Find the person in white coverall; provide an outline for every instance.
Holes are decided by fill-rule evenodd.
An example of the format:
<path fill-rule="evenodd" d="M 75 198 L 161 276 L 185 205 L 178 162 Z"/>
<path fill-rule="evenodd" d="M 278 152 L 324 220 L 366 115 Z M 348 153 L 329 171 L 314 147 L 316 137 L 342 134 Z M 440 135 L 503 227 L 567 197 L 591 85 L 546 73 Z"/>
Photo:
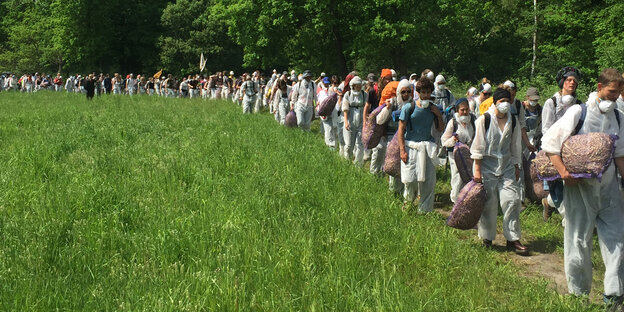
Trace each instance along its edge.
<path fill-rule="evenodd" d="M 542 147 L 564 181 L 563 196 L 563 204 L 566 208 L 565 218 L 566 224 L 564 231 L 564 263 L 569 293 L 577 295 L 586 295 L 590 293 L 592 282 L 592 252 L 593 232 L 596 227 L 602 257 L 605 265 L 604 288 L 604 302 L 618 304 L 622 303 L 624 277 L 623 273 L 624 241 L 624 214 L 621 198 L 618 193 L 618 182 L 616 178 L 616 169 L 620 174 L 624 174 L 624 144 L 615 144 L 614 160 L 605 171 L 600 182 L 596 179 L 576 179 L 571 177 L 561 159 L 561 148 L 564 141 L 574 134 L 581 119 L 583 108 L 579 105 L 574 105 L 543 134 Z M 578 134 L 599 132 L 619 136 L 621 140 L 624 136 L 623 128 L 617 120 L 615 108 L 622 83 L 622 78 L 616 69 L 606 69 L 600 75 L 597 86 L 599 92 L 591 94 L 586 104 L 586 115 Z"/>
<path fill-rule="evenodd" d="M 497 212 L 500 204 L 503 215 L 503 233 L 507 241 L 507 249 L 520 253 L 525 253 L 529 250 L 520 243 L 521 234 L 520 225 L 520 208 L 519 191 L 517 181 L 520 177 L 521 153 L 521 132 L 517 120 L 510 112 L 511 93 L 506 89 L 499 87 L 493 94 L 494 105 L 490 106 L 489 110 L 477 119 L 475 124 L 476 132 L 471 148 L 473 162 L 474 181 L 484 184 L 487 197 L 481 217 L 478 224 L 478 234 L 487 248 L 491 247 L 497 231 Z"/>
<path fill-rule="evenodd" d="M 259 87 L 257 83 L 253 80 L 252 80 L 250 75 L 246 75 L 245 78 L 246 79 L 242 84 L 240 90 L 241 95 L 242 99 L 243 111 L 244 115 L 246 113 L 250 114 L 255 103 Z"/>
<path fill-rule="evenodd" d="M 560 118 L 564 115 L 567 110 L 574 105 L 582 103 L 577 97 L 576 91 L 578 86 L 578 82 L 581 77 L 577 69 L 573 67 L 564 67 L 558 73 L 556 79 L 559 85 L 560 91 L 554 94 L 552 98 L 545 101 L 542 113 L 542 133 L 546 133 L 551 126 Z M 561 198 L 563 187 L 561 181 L 552 181 L 545 185 L 545 189 L 549 189 L 549 196 L 542 200 L 544 221 L 548 220 L 556 208 L 565 221 L 565 206 L 562 202 Z"/>
<path fill-rule="evenodd" d="M 311 122 L 314 112 L 314 106 L 317 101 L 316 84 L 311 80 L 312 76 L 311 71 L 305 70 L 302 76 L 303 79 L 295 84 L 292 89 L 291 95 L 293 104 L 291 107 L 295 112 L 297 120 L 297 125 L 304 131 L 309 132 Z"/>
<path fill-rule="evenodd" d="M 459 192 L 465 184 L 461 178 L 457 168 L 453 154 L 454 146 L 459 142 L 466 144 L 469 148 L 472 143 L 475 132 L 474 126 L 475 122 L 473 115 L 470 114 L 470 109 L 468 100 L 466 98 L 462 98 L 455 104 L 457 112 L 454 115 L 453 119 L 449 120 L 441 139 L 443 147 L 448 149 L 448 156 L 450 164 L 451 174 L 451 190 L 450 197 L 452 202 L 455 203 Z"/>
<path fill-rule="evenodd" d="M 353 163 L 361 167 L 363 164 L 364 147 L 361 139 L 363 120 L 363 109 L 368 97 L 368 94 L 362 90 L 363 82 L 359 76 L 356 76 L 349 82 L 350 90 L 343 94 L 341 105 L 341 110 L 344 115 L 344 121 L 343 136 L 345 140 L 346 148 L 344 157 L 349 160 L 355 156 Z"/>
<path fill-rule="evenodd" d="M 431 100 L 431 94 L 434 86 L 428 78 L 421 78 L 417 83 L 416 88 L 421 98 L 415 102 L 410 100 L 403 105 L 399 119 L 398 137 L 401 161 L 401 180 L 404 185 L 404 199 L 403 210 L 405 211 L 411 208 L 416 195 L 420 193 L 419 212 L 424 213 L 433 211 L 436 179 L 436 171 L 438 148 L 432 135 L 433 131 L 442 132 L 444 128 L 443 118 L 441 113 Z M 405 92 L 411 98 L 413 90 L 404 88 L 397 92 L 401 94 Z M 403 80 L 399 83 L 410 84 L 408 80 Z"/>

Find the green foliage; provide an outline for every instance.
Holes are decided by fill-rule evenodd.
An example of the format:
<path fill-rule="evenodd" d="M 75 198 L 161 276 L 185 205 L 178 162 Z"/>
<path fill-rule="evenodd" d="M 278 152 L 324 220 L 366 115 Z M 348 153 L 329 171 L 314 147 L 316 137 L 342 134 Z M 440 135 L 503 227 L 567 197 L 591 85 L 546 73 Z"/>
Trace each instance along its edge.
<path fill-rule="evenodd" d="M 624 33 L 619 25 L 624 14 L 624 4 L 615 0 L 570 0 L 538 1 L 535 10 L 532 1 L 508 0 L 434 0 L 414 1 L 379 0 L 360 2 L 319 0 L 304 1 L 268 0 L 130 1 L 47 0 L 43 1 L 5 0 L 0 5 L 0 70 L 19 71 L 70 71 L 142 72 L 150 74 L 162 68 L 177 75 L 198 72 L 199 55 L 203 52 L 207 60 L 206 72 L 229 70 L 310 69 L 316 73 L 324 72 L 343 76 L 353 70 L 378 73 L 381 68 L 394 68 L 403 76 L 428 68 L 455 77 L 460 81 L 475 81 L 485 76 L 495 81 L 503 81 L 510 77 L 538 84 L 551 83 L 556 72 L 563 66 L 572 65 L 579 67 L 585 75 L 584 84 L 592 85 L 601 69 L 608 67 L 624 68 Z M 532 78 L 533 33 L 537 33 L 535 73 Z"/>

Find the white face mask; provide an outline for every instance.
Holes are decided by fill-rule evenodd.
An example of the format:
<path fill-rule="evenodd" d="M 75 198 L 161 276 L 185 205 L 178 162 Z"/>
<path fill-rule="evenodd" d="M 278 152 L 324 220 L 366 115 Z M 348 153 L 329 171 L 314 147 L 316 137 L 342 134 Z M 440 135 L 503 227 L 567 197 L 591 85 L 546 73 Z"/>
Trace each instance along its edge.
<path fill-rule="evenodd" d="M 458 118 L 461 123 L 465 124 L 469 122 L 470 120 L 470 116 L 466 115 L 464 116 L 459 116 Z"/>
<path fill-rule="evenodd" d="M 510 107 L 510 103 L 508 102 L 501 102 L 496 104 L 496 109 L 501 113 L 505 114 L 509 111 Z"/>
<path fill-rule="evenodd" d="M 440 84 L 437 86 L 439 91 L 443 91 L 445 90 L 445 86 L 444 84 Z"/>
<path fill-rule="evenodd" d="M 430 104 L 430 101 L 428 100 L 421 100 L 420 103 L 423 109 L 428 108 Z"/>
<path fill-rule="evenodd" d="M 609 100 L 601 100 L 598 105 L 601 112 L 606 113 L 610 112 L 611 111 L 615 108 L 616 104 L 617 103 Z"/>
<path fill-rule="evenodd" d="M 561 98 L 561 100 L 562 104 L 567 106 L 572 104 L 574 100 L 574 97 L 571 95 L 566 95 Z"/>
<path fill-rule="evenodd" d="M 529 105 L 532 107 L 533 107 L 537 106 L 538 102 L 536 101 L 529 101 Z"/>

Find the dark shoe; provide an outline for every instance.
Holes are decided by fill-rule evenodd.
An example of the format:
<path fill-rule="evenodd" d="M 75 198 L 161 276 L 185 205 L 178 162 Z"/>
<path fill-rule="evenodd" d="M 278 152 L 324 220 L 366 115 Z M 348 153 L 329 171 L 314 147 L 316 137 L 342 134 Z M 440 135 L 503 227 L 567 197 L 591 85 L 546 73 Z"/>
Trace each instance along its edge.
<path fill-rule="evenodd" d="M 555 208 L 550 206 L 548 203 L 547 197 L 542 199 L 543 213 L 543 218 L 544 222 L 547 222 L 555 210 Z"/>
<path fill-rule="evenodd" d="M 507 250 L 510 251 L 514 251 L 517 253 L 524 253 L 528 252 L 528 248 L 525 246 L 521 244 L 519 240 L 515 240 L 517 241 L 507 241 Z"/>
<path fill-rule="evenodd" d="M 483 246 L 487 248 L 487 249 L 491 249 L 492 247 L 492 241 L 487 239 L 483 239 Z"/>
<path fill-rule="evenodd" d="M 603 300 L 607 308 L 607 311 L 624 311 L 623 303 L 624 299 L 624 297 L 622 296 L 614 296 L 616 295 L 611 296 L 603 295 Z"/>

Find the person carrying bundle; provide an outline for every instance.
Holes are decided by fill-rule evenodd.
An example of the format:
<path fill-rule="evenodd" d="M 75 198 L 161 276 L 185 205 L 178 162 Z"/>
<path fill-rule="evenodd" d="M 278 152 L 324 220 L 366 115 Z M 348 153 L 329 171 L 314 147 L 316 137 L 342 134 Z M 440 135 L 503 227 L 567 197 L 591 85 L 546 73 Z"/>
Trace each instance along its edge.
<path fill-rule="evenodd" d="M 511 93 L 501 85 L 493 94 L 493 104 L 475 123 L 476 132 L 471 148 L 471 156 L 474 161 L 474 181 L 484 184 L 487 195 L 484 209 L 478 224 L 478 234 L 487 248 L 491 247 L 496 235 L 498 206 L 500 205 L 503 214 L 503 232 L 507 242 L 507 249 L 520 253 L 526 253 L 529 249 L 520 243 L 520 211 L 519 188 L 517 182 L 520 177 L 521 151 L 521 132 L 518 127 L 517 120 L 510 112 Z"/>
<path fill-rule="evenodd" d="M 576 295 L 588 295 L 591 289 L 592 279 L 592 245 L 594 228 L 596 228 L 603 261 L 605 265 L 604 288 L 604 301 L 609 304 L 622 305 L 623 297 L 624 234 L 624 212 L 616 178 L 616 169 L 622 175 L 624 171 L 624 144 L 615 144 L 614 159 L 605 170 L 601 179 L 578 179 L 571 176 L 561 158 L 562 145 L 569 137 L 576 134 L 603 133 L 624 137 L 624 132 L 619 120 L 619 112 L 615 111 L 616 102 L 624 80 L 616 69 L 605 69 L 598 78 L 597 93 L 592 93 L 584 106 L 574 105 L 568 108 L 563 116 L 553 123 L 543 135 L 542 147 L 563 180 L 563 206 L 566 207 L 564 237 L 564 263 L 569 293 Z"/>
<path fill-rule="evenodd" d="M 466 183 L 462 180 L 453 156 L 453 149 L 457 143 L 463 143 L 469 147 L 472 143 L 475 133 L 474 124 L 475 126 L 475 118 L 470 112 L 469 101 L 465 98 L 461 98 L 454 104 L 457 110 L 452 119 L 448 121 L 446 128 L 441 138 L 443 147 L 447 149 L 450 162 L 451 174 L 451 190 L 450 197 L 452 202 L 455 203 L 459 192 Z"/>

